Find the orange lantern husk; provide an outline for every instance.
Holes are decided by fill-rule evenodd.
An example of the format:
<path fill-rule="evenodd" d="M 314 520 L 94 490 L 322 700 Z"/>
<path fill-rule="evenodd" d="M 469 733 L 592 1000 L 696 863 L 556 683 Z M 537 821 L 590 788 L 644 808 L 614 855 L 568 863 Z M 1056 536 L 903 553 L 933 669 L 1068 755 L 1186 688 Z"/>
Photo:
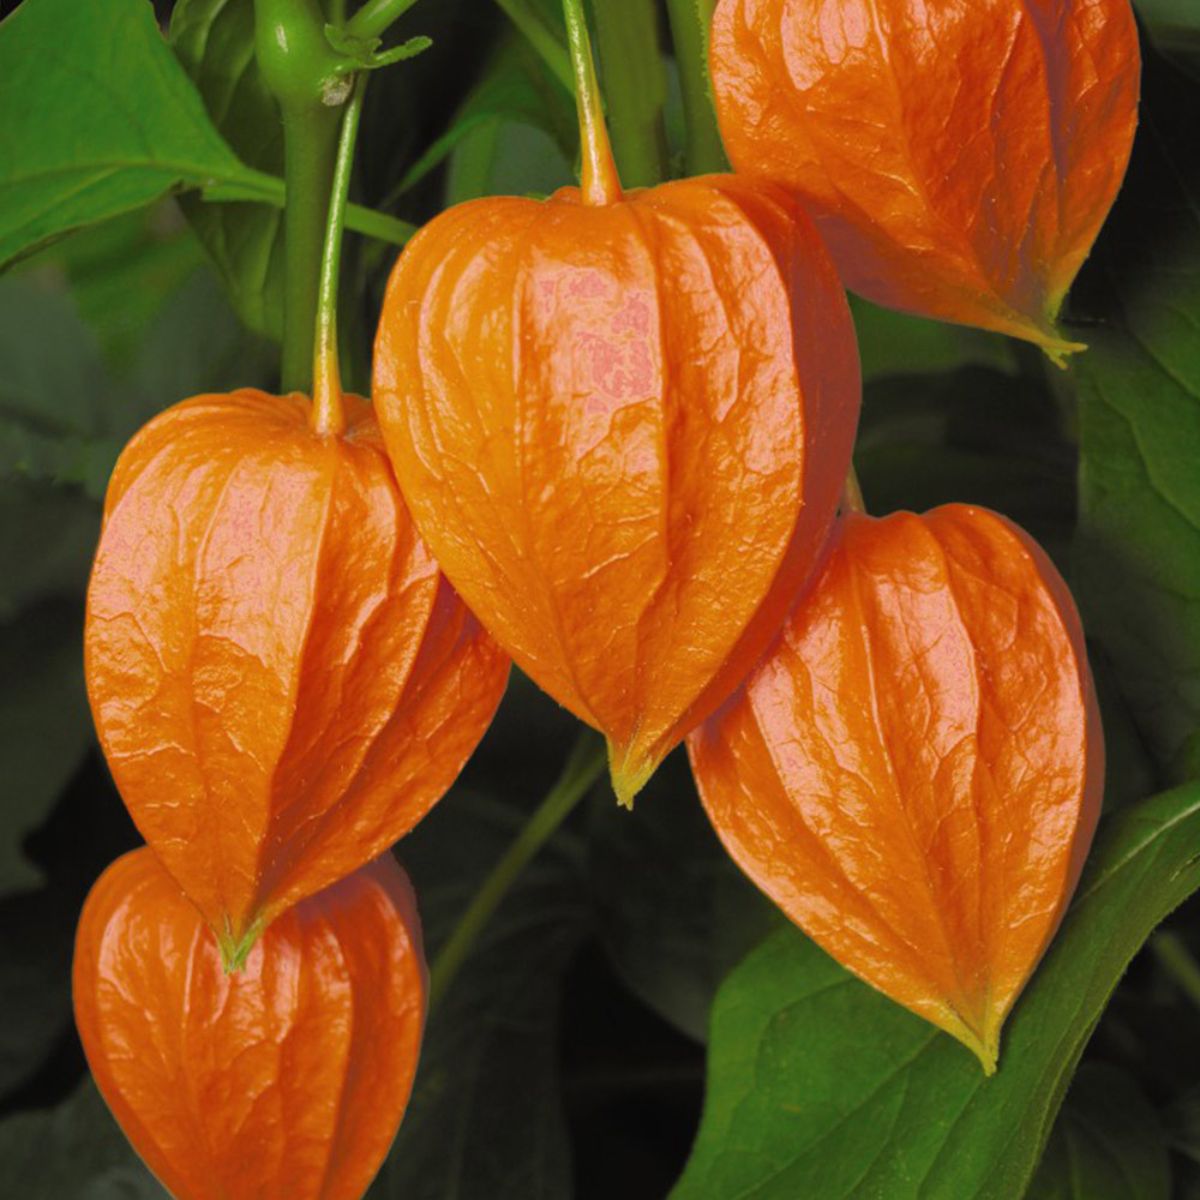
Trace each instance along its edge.
<path fill-rule="evenodd" d="M 875 302 L 912 313 L 999 331 L 1038 343 L 1057 361 L 1084 347 L 1065 338 L 1057 326 L 1062 302 L 1100 229 L 1124 178 L 1136 127 L 1140 79 L 1139 38 L 1129 0 L 942 0 L 928 5 L 901 0 L 721 0 L 715 13 L 711 42 L 711 71 L 722 136 L 737 171 L 773 179 L 795 190 L 815 218 L 848 287 Z"/>
<path fill-rule="evenodd" d="M 451 784 L 490 723 L 507 680 L 508 660 L 473 619 L 439 571 L 408 517 L 365 401 L 347 396 L 349 423 L 343 434 L 320 433 L 306 398 L 244 391 L 185 400 L 151 421 L 123 451 L 108 490 L 102 534 L 89 587 L 85 644 L 88 688 L 97 729 L 119 790 L 140 831 L 216 933 L 230 967 L 238 965 L 260 932 L 282 911 L 368 863 L 415 825 Z"/>
<path fill-rule="evenodd" d="M 387 288 L 376 344 L 373 395 L 398 479 L 420 529 L 457 591 L 518 665 L 550 695 L 608 738 L 614 790 L 628 804 L 667 753 L 735 687 L 768 643 L 827 536 L 851 453 L 861 392 L 856 343 L 841 284 L 809 219 L 782 189 L 728 176 L 705 177 L 623 194 L 616 176 L 593 89 L 581 90 L 584 182 L 541 201 L 508 197 L 467 202 L 435 218 L 402 253 Z"/>
<path fill-rule="evenodd" d="M 952 504 L 921 516 L 901 512 L 879 520 L 853 513 L 842 520 L 821 573 L 793 610 L 774 647 L 731 701 L 688 740 L 692 765 L 708 815 L 732 857 L 785 914 L 852 972 L 973 1049 L 989 1073 L 995 1069 L 1002 1024 L 1051 940 L 1075 888 L 1099 815 L 1104 781 L 1104 743 L 1081 626 L 1068 590 L 1044 552 L 1018 527 L 985 509 Z"/>
<path fill-rule="evenodd" d="M 257 1200 L 264 1195 L 299 1200 L 359 1200 L 381 1165 L 403 1117 L 415 1076 L 426 1013 L 427 980 L 415 901 L 405 874 L 388 855 L 293 909 L 270 926 L 237 973 L 226 973 L 215 937 L 149 848 L 123 856 L 98 880 L 85 905 L 77 934 L 73 981 L 77 1025 L 93 1078 L 121 1127 L 150 1170 L 178 1200 Z"/>

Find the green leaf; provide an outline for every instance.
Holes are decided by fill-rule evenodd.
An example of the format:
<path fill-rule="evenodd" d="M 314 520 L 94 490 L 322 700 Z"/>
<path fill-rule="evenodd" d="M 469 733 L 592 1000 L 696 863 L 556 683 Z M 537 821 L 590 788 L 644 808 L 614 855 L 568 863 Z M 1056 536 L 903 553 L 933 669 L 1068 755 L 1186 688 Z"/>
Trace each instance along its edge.
<path fill-rule="evenodd" d="M 1136 0 L 1136 7 L 1158 46 L 1169 53 L 1200 58 L 1200 11 L 1192 0 Z"/>
<path fill-rule="evenodd" d="M 168 1194 L 156 1183 L 134 1154 L 89 1078 L 69 1099 L 55 1109 L 20 1113 L 0 1121 L 0 1162 L 4 1163 L 4 1183 L 10 1194 L 26 1200 L 169 1200 Z"/>
<path fill-rule="evenodd" d="M 998 1074 L 988 1080 L 964 1048 L 851 976 L 796 930 L 775 935 L 732 974 L 717 997 L 710 1041 L 708 1096 L 692 1159 L 671 1200 L 778 1200 L 886 1197 L 894 1200 L 1017 1200 L 1027 1188 L 1081 1052 L 1128 963 L 1157 924 L 1200 885 L 1200 785 L 1161 795 L 1120 811 L 1105 823 L 1064 926 L 1006 1026 Z"/>
<path fill-rule="evenodd" d="M 1073 1082 L 1028 1196 L 1028 1200 L 1171 1200 L 1171 1171 L 1163 1129 L 1155 1110 L 1131 1078 L 1119 1070 L 1099 1064 L 1084 1064 Z"/>
<path fill-rule="evenodd" d="M 630 988 L 669 1022 L 698 1041 L 706 1040 L 711 1005 L 722 980 L 741 959 L 784 919 L 742 875 L 725 852 L 704 814 L 682 750 L 661 766 L 632 813 L 614 804 L 607 790 L 598 790 L 593 799 L 588 839 L 589 873 L 600 936 L 613 965 Z"/>
<path fill-rule="evenodd" d="M 41 823 L 92 743 L 91 724 L 83 682 L 80 614 L 74 605 L 40 605 L 19 619 L 0 626 L 0 760 L 4 765 L 4 779 L 0 794 L 0 895 L 37 885 L 41 876 L 24 857 L 21 847 L 25 835 Z"/>
<path fill-rule="evenodd" d="M 255 56 L 253 0 L 180 0 L 173 10 L 169 34 L 172 49 L 201 94 L 211 118 L 243 160 L 255 168 L 277 176 L 284 170 L 283 131 L 277 104 L 260 77 Z M 210 204 L 198 195 L 181 197 L 181 206 L 219 270 L 240 319 L 255 332 L 279 341 L 283 324 L 284 256 L 282 209 L 265 203 Z"/>
<path fill-rule="evenodd" d="M 1077 549 L 1080 598 L 1089 628 L 1107 647 L 1144 736 L 1162 766 L 1178 778 L 1200 774 L 1200 760 L 1187 765 L 1200 731 L 1200 420 L 1200 150 L 1194 135 L 1200 111 L 1196 88 L 1170 67 L 1148 54 L 1142 127 L 1128 184 L 1075 303 L 1097 323 L 1084 333 L 1092 348 L 1073 367 L 1081 406 L 1081 519 Z"/>
<path fill-rule="evenodd" d="M 143 206 L 181 185 L 200 187 L 213 180 L 245 180 L 248 173 L 206 116 L 200 98 L 164 42 L 146 0 L 26 0 L 0 26 L 0 190 L 0 266 L 69 231 Z"/>

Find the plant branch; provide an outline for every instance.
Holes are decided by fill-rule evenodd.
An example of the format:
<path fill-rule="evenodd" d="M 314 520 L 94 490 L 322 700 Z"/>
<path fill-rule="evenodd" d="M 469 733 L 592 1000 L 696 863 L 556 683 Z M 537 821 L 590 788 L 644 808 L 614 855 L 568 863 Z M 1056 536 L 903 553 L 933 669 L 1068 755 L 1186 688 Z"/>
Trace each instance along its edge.
<path fill-rule="evenodd" d="M 689 175 L 724 172 L 729 168 L 715 114 L 708 65 L 708 50 L 715 0 L 666 0 L 679 70 L 686 123 L 685 167 Z"/>
<path fill-rule="evenodd" d="M 605 744 L 590 730 L 584 730 L 575 744 L 559 778 L 512 844 L 481 885 L 431 966 L 430 1004 L 436 1006 L 475 947 L 483 931 L 518 877 L 557 830 L 604 772 L 607 760 Z"/>

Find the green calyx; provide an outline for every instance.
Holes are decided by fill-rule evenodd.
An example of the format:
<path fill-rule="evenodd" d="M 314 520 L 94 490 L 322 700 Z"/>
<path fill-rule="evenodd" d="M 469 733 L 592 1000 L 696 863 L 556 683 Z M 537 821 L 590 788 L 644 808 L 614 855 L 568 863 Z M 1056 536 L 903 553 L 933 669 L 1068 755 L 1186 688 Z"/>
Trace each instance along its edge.
<path fill-rule="evenodd" d="M 266 922 L 261 916 L 254 920 L 240 937 L 235 934 L 227 919 L 225 931 L 218 934 L 218 942 L 225 974 L 233 974 L 241 970 L 253 948 L 265 930 Z"/>

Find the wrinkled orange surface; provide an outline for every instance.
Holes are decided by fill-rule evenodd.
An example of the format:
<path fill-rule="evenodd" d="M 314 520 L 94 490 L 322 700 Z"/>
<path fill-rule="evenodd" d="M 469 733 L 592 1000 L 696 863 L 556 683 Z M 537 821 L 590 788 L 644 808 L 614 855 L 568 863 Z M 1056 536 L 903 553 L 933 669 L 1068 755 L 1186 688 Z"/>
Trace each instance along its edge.
<path fill-rule="evenodd" d="M 1055 326 L 1061 302 L 1095 239 L 1124 177 L 1136 124 L 1141 70 L 1137 32 L 1128 0 L 721 0 L 713 22 L 711 69 L 725 147 L 738 170 L 778 180 L 796 189 L 815 217 L 849 288 L 883 305 L 1030 338 L 1057 355 L 1066 349 Z"/>
<path fill-rule="evenodd" d="M 1105 749 L 1079 619 L 1065 585 L 1044 553 L 1018 528 L 988 510 L 953 504 L 924 515 L 846 516 L 820 577 L 790 615 L 777 643 L 737 696 L 688 740 L 693 767 L 708 814 L 731 855 L 784 912 L 848 969 L 974 1049 L 989 1070 L 995 1066 L 1002 1023 L 1060 923 L 1089 847 L 1102 799 Z"/>
<path fill-rule="evenodd" d="M 402 489 L 443 570 L 495 638 L 545 691 L 608 738 L 617 795 L 628 802 L 668 751 L 733 689 L 772 637 L 797 586 L 808 576 L 832 519 L 848 465 L 861 397 L 856 343 L 840 283 L 810 223 L 782 190 L 727 176 L 656 186 L 607 205 L 585 206 L 574 188 L 543 201 L 491 198 L 459 206 L 434 220 L 404 251 L 389 283 L 376 345 L 374 399 Z"/>
<path fill-rule="evenodd" d="M 258 942 L 241 971 L 225 974 L 216 939 L 148 847 L 123 856 L 104 873 L 86 902 L 77 935 L 73 984 L 77 1026 L 97 1085 L 131 1143 L 176 1200 L 359 1200 L 390 1147 L 408 1102 L 420 1049 L 426 1006 L 426 975 L 415 901 L 405 873 L 387 855 L 278 919 Z"/>
<path fill-rule="evenodd" d="M 96 726 L 119 790 L 140 830 L 234 956 L 272 916 L 370 861 L 411 828 L 449 787 L 489 724 L 507 681 L 508 660 L 476 623 L 441 575 L 407 515 L 367 405 L 349 397 L 351 423 L 345 437 L 321 437 L 310 431 L 308 401 L 247 390 L 186 400 L 152 421 L 126 448 L 110 482 L 104 525 L 88 594 L 85 667 Z"/>

